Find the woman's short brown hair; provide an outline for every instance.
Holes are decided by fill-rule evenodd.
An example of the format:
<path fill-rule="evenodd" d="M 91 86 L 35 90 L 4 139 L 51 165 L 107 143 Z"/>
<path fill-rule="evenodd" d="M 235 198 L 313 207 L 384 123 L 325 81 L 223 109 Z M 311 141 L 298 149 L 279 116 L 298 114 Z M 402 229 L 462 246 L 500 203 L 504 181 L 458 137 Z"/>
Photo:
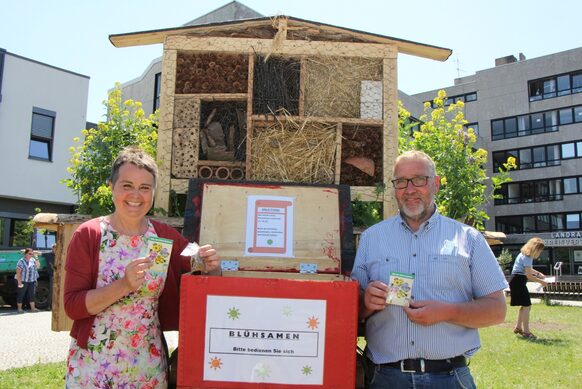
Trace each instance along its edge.
<path fill-rule="evenodd" d="M 113 164 L 109 180 L 110 184 L 115 184 L 118 178 L 120 168 L 124 163 L 129 163 L 146 170 L 153 175 L 154 181 L 154 188 L 157 181 L 158 168 L 154 159 L 142 149 L 134 146 L 129 146 L 120 151 L 116 159 Z"/>

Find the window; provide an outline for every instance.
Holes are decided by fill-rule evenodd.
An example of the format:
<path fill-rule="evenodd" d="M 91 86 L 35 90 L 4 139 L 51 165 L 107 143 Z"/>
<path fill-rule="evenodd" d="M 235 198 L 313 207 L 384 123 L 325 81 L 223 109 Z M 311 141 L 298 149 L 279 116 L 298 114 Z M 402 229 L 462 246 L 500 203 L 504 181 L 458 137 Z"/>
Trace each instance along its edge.
<path fill-rule="evenodd" d="M 30 247 L 32 238 L 32 227 L 30 227 L 28 220 L 21 220 L 13 219 L 11 224 L 10 239 L 10 247 Z"/>
<path fill-rule="evenodd" d="M 479 124 L 476 122 L 472 122 L 474 123 L 469 123 L 463 126 L 467 129 L 472 128 L 473 128 L 474 133 L 477 135 L 479 135 Z"/>
<path fill-rule="evenodd" d="M 33 107 L 32 118 L 30 143 L 29 146 L 29 158 L 50 161 L 52 161 L 52 152 L 54 132 L 54 126 L 56 114 L 55 112 L 50 111 L 35 107 Z"/>
<path fill-rule="evenodd" d="M 582 158 L 582 140 L 579 141 L 526 148 L 515 150 L 494 151 L 492 154 L 493 170 L 497 171 L 500 167 L 501 169 L 509 156 L 516 157 L 517 170 L 550 166 L 560 166 L 563 159 Z"/>
<path fill-rule="evenodd" d="M 580 229 L 580 215 L 579 213 L 576 213 L 572 214 L 566 214 L 566 229 Z"/>
<path fill-rule="evenodd" d="M 559 123 L 563 125 L 573 123 L 573 120 L 572 109 L 570 108 L 566 109 L 563 109 L 559 111 Z"/>
<path fill-rule="evenodd" d="M 574 143 L 564 143 L 566 144 L 562 144 L 562 149 L 561 147 L 562 155 L 562 159 L 574 158 L 576 156 L 575 153 Z"/>
<path fill-rule="evenodd" d="M 569 94 L 569 90 L 571 89 L 570 79 L 570 75 L 563 75 L 557 77 L 557 83 L 558 95 L 560 96 L 564 95 Z"/>
<path fill-rule="evenodd" d="M 575 122 L 582 122 L 582 106 L 572 106 L 574 107 L 563 108 L 559 110 L 554 110 L 539 112 L 500 119 L 495 119 L 491 120 L 491 132 L 492 140 L 498 140 L 510 138 L 518 136 L 527 136 L 531 135 L 558 131 L 560 125 L 566 125 Z"/>
<path fill-rule="evenodd" d="M 477 94 L 478 93 L 474 92 L 465 95 L 465 102 L 467 102 L 476 101 L 477 99 Z"/>
<path fill-rule="evenodd" d="M 533 167 L 532 162 L 532 150 L 528 148 L 529 149 L 523 149 L 519 151 L 518 168 L 524 169 L 531 168 Z"/>
<path fill-rule="evenodd" d="M 577 180 L 574 176 L 574 178 L 566 178 L 563 180 L 564 184 L 564 193 L 567 194 L 571 194 L 576 193 L 578 192 L 577 187 Z"/>
<path fill-rule="evenodd" d="M 560 96 L 568 95 L 582 92 L 582 70 L 570 73 L 529 81 L 529 101 L 538 101 L 544 99 L 553 98 Z"/>
<path fill-rule="evenodd" d="M 546 148 L 547 157 L 546 162 L 547 162 L 547 166 L 553 166 L 560 165 L 560 150 L 559 145 L 547 145 Z"/>
<path fill-rule="evenodd" d="M 582 193 L 582 186 L 578 186 L 578 182 L 582 182 L 582 176 L 548 179 L 519 182 L 513 182 L 502 185 L 494 194 L 502 196 L 501 198 L 495 198 L 494 205 L 516 204 L 523 203 L 542 202 L 563 200 L 563 194 L 577 194 Z"/>
<path fill-rule="evenodd" d="M 546 150 L 545 146 L 540 146 L 542 147 L 537 147 L 533 148 L 533 166 L 534 168 L 538 167 L 542 167 L 546 166 L 546 157 L 545 150 Z"/>
<path fill-rule="evenodd" d="M 573 230 L 577 230 L 581 228 L 581 212 L 566 213 L 523 215 L 501 216 L 495 218 L 496 230 L 508 234 L 530 233 L 556 231 Z"/>
<path fill-rule="evenodd" d="M 577 93 L 582 92 L 582 72 L 578 72 L 577 74 L 572 75 L 572 91 L 573 93 Z"/>
<path fill-rule="evenodd" d="M 473 92 L 465 94 L 450 96 L 445 100 L 444 105 L 445 106 L 451 105 L 452 103 L 456 103 L 460 101 L 465 102 L 469 102 L 476 101 L 477 99 L 477 92 Z M 436 106 L 433 101 L 426 101 L 430 104 L 431 108 L 435 109 L 437 107 Z"/>
<path fill-rule="evenodd" d="M 154 99 L 153 110 L 154 112 L 158 109 L 160 108 L 160 104 L 161 84 L 161 73 L 157 73 L 155 74 L 154 83 Z"/>

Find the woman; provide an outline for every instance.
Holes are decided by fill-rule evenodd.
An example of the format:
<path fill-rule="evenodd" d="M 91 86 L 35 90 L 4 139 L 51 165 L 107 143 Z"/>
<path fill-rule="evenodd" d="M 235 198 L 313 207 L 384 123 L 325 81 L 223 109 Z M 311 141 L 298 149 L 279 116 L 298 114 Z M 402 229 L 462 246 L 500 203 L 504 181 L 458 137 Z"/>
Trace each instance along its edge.
<path fill-rule="evenodd" d="M 79 226 L 72 238 L 67 251 L 64 297 L 65 311 L 74 321 L 71 331 L 72 338 L 67 363 L 66 388 L 113 387 L 165 388 L 167 384 L 167 368 L 162 331 L 178 329 L 179 283 L 181 273 L 190 271 L 190 257 L 181 257 L 181 253 L 188 241 L 168 225 L 150 219 L 145 216 L 152 206 L 158 170 L 154 160 L 141 149 L 127 148 L 121 151 L 113 165 L 109 183 L 115 208 L 112 214 L 90 220 Z M 152 264 L 147 255 L 147 239 L 154 236 L 171 239 L 173 243 L 167 272 L 157 273 L 149 270 Z M 219 260 L 216 252 L 210 245 L 200 247 L 199 253 L 204 265 L 204 273 L 220 273 Z"/>
<path fill-rule="evenodd" d="M 16 273 L 15 277 L 17 281 L 18 288 L 17 295 L 17 305 L 18 313 L 24 313 L 22 306 L 24 301 L 28 300 L 31 308 L 31 312 L 35 312 L 39 311 L 35 305 L 35 294 L 36 284 L 39 276 L 38 269 L 40 267 L 39 260 L 34 256 L 34 252 L 32 248 L 26 248 L 24 251 L 24 257 L 17 262 Z"/>
<path fill-rule="evenodd" d="M 512 271 L 512 277 L 509 284 L 511 297 L 510 306 L 520 306 L 517 322 L 513 332 L 531 340 L 537 338 L 530 332 L 529 323 L 529 319 L 531 307 L 531 299 L 526 285 L 528 280 L 539 283 L 544 286 L 548 284 L 544 281 L 545 275 L 533 269 L 533 260 L 539 258 L 545 246 L 542 239 L 536 237 L 531 239 L 521 248 L 521 252 L 516 259 Z"/>

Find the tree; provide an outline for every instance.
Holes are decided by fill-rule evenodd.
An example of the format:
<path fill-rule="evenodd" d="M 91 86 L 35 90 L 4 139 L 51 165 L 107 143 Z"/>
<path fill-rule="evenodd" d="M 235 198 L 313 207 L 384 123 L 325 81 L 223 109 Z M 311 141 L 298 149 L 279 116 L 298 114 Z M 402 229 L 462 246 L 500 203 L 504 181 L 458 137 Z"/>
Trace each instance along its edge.
<path fill-rule="evenodd" d="M 503 197 L 495 192 L 503 184 L 511 181 L 508 171 L 516 167 L 514 158 L 510 157 L 496 175 L 488 178 L 485 168 L 487 161 L 487 150 L 475 147 L 477 137 L 472 128 L 464 128 L 467 123 L 462 110 L 465 104 L 461 101 L 444 106 L 447 99 L 445 91 L 441 90 L 433 101 L 434 110 L 428 102 L 424 104 L 424 113 L 420 118 L 420 125 L 416 124 L 417 128 L 411 131 L 415 124 L 410 122 L 410 114 L 401 105 L 399 111 L 399 153 L 413 149 L 423 151 L 434 159 L 438 173 L 441 178 L 441 187 L 436 198 L 436 203 L 441 214 L 462 221 L 475 227 L 480 230 L 484 230 L 484 222 L 490 218 L 482 208 L 491 200 Z M 487 188 L 490 181 L 491 188 Z"/>
<path fill-rule="evenodd" d="M 108 100 L 103 102 L 108 111 L 108 121 L 98 123 L 97 128 L 84 129 L 82 133 L 84 137 L 83 143 L 69 148 L 70 154 L 68 171 L 72 178 L 63 180 L 67 187 L 71 188 L 78 197 L 78 213 L 96 216 L 107 214 L 113 211 L 113 206 L 110 189 L 108 183 L 111 167 L 119 151 L 128 146 L 132 145 L 140 147 L 155 158 L 157 141 L 157 129 L 158 117 L 156 113 L 146 118 L 140 102 L 130 100 L 122 100 L 121 86 L 117 83 L 114 89 L 109 93 Z M 79 143 L 80 139 L 75 137 L 74 142 Z"/>

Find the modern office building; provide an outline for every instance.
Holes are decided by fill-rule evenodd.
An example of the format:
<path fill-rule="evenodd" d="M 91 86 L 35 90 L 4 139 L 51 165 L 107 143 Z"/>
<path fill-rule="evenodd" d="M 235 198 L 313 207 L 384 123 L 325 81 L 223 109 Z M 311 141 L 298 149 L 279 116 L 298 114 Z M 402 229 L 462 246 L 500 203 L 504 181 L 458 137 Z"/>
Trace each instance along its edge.
<path fill-rule="evenodd" d="M 479 146 L 488 150 L 489 157 L 488 172 L 493 175 L 509 156 L 517 159 L 518 168 L 510 174 L 513 181 L 502 188 L 503 198 L 487 206 L 487 213 L 491 217 L 485 229 L 504 232 L 507 236 L 503 246 L 516 253 L 529 238 L 537 236 L 545 240 L 548 248 L 544 252 L 540 261 L 533 264 L 545 273 L 555 272 L 553 267 L 560 261 L 562 274 L 582 274 L 582 47 L 537 58 L 527 59 L 520 53 L 517 59 L 514 55 L 496 59 L 494 67 L 477 72 L 473 75 L 456 79 L 453 86 L 442 88 L 446 91 L 449 101 L 463 100 L 465 104 L 465 117 L 479 132 Z M 436 95 L 437 89 L 410 96 L 420 101 L 431 101 Z"/>
<path fill-rule="evenodd" d="M 0 249 L 22 248 L 32 245 L 28 225 L 29 218 L 35 214 L 37 209 L 51 213 L 71 213 L 77 201 L 71 190 L 59 181 L 68 177 L 67 169 L 69 156 L 69 147 L 73 145 L 73 137 L 81 137 L 81 132 L 86 126 L 86 115 L 88 95 L 89 77 L 43 63 L 0 49 L 0 167 Z M 36 248 L 48 248 L 54 241 L 54 235 L 37 236 Z"/>

